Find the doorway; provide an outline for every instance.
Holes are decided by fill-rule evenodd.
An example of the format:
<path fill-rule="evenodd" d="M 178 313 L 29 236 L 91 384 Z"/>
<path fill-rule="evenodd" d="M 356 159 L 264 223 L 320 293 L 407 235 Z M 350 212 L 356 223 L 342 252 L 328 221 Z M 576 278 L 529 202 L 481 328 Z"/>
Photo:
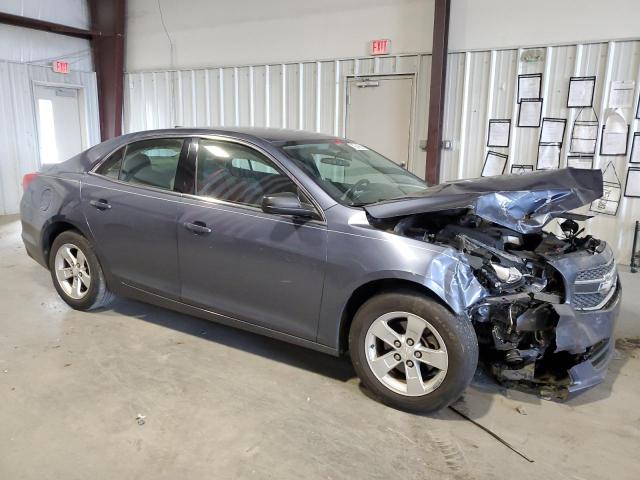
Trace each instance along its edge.
<path fill-rule="evenodd" d="M 353 77 L 348 79 L 347 86 L 347 122 L 346 137 L 369 147 L 399 164 L 405 166 L 409 164 L 414 92 L 414 75 L 389 75 L 391 76 Z"/>
<path fill-rule="evenodd" d="M 34 84 L 34 99 L 37 125 L 40 165 L 60 163 L 76 155 L 86 148 L 85 135 L 84 114 L 82 108 L 82 88 L 41 84 Z"/>

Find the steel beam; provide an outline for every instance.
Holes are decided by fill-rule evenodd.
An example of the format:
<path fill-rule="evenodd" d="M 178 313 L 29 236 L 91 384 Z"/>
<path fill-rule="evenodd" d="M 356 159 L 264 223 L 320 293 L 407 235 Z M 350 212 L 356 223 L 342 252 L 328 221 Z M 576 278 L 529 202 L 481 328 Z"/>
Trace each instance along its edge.
<path fill-rule="evenodd" d="M 0 12 L 0 23 L 26 28 L 44 31 L 79 38 L 88 39 L 92 39 L 95 33 L 89 30 L 82 29 L 59 24 L 42 20 L 27 17 L 19 15 L 15 15 L 3 12 Z"/>
<path fill-rule="evenodd" d="M 440 179 L 441 152 L 445 93 L 446 75 L 448 48 L 449 20 L 450 14 L 450 0 L 435 0 L 431 75 L 428 127 L 427 136 L 425 179 L 430 184 L 438 184 Z"/>
<path fill-rule="evenodd" d="M 125 17 L 126 0 L 89 0 L 92 30 L 100 32 L 100 36 L 95 36 L 92 41 L 93 58 L 97 77 L 101 137 L 103 141 L 118 136 L 122 134 L 123 89 L 124 75 L 124 51 Z"/>

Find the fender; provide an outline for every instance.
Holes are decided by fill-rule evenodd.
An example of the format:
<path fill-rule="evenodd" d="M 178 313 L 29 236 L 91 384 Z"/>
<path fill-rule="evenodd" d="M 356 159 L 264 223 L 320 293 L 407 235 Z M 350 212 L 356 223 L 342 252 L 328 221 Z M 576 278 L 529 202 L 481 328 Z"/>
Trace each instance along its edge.
<path fill-rule="evenodd" d="M 333 348 L 340 348 L 344 319 L 356 312 L 349 312 L 350 303 L 358 292 L 367 291 L 369 296 L 376 294 L 376 289 L 370 292 L 366 285 L 380 284 L 388 289 L 397 286 L 413 286 L 436 298 L 458 316 L 464 317 L 466 309 L 487 294 L 474 275 L 472 269 L 455 249 L 447 248 L 410 258 L 410 262 L 403 262 L 401 258 L 386 258 L 385 262 L 396 265 L 403 269 L 374 269 L 350 278 L 347 284 L 343 271 L 335 272 L 329 268 L 325 282 L 319 324 L 317 342 Z"/>

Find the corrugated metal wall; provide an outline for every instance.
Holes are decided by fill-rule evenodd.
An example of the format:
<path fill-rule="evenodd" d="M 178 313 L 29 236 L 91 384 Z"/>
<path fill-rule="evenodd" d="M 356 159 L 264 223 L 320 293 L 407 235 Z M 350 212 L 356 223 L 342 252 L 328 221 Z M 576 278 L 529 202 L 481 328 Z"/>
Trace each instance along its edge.
<path fill-rule="evenodd" d="M 96 78 L 95 73 L 74 71 L 66 75 L 54 73 L 50 67 L 0 61 L 0 215 L 18 213 L 21 194 L 21 179 L 24 174 L 38 170 L 39 166 L 39 151 L 33 93 L 33 81 L 82 86 L 85 108 L 85 118 L 87 119 L 88 147 L 100 142 Z"/>
<path fill-rule="evenodd" d="M 635 80 L 634 100 L 631 107 L 622 110 L 627 122 L 631 125 L 628 152 L 630 152 L 633 132 L 640 131 L 640 120 L 635 119 L 640 83 L 640 41 L 628 41 L 565 46 L 551 46 L 542 49 L 541 61 L 535 62 L 521 60 L 527 49 L 454 53 L 449 56 L 444 127 L 444 138 L 452 141 L 452 149 L 443 151 L 442 181 L 480 176 L 487 151 L 493 150 L 510 155 L 506 173 L 513 164 L 536 165 L 540 128 L 517 128 L 517 79 L 519 74 L 542 73 L 542 117 L 565 118 L 567 122 L 560 163 L 561 168 L 566 166 L 571 130 L 579 109 L 566 108 L 570 76 L 597 76 L 593 106 L 601 126 L 611 110 L 607 108 L 609 90 L 612 80 Z M 605 239 L 612 244 L 621 263 L 629 263 L 635 220 L 640 220 L 640 199 L 623 197 L 616 216 L 598 215 L 586 225 L 588 232 Z M 493 119 L 512 119 L 509 149 L 487 148 L 488 120 Z M 593 166 L 604 169 L 612 161 L 624 189 L 629 156 L 599 156 L 599 139 Z"/>
<path fill-rule="evenodd" d="M 91 47 L 88 40 L 59 35 L 47 32 L 0 24 L 0 215 L 18 213 L 19 207 L 22 175 L 39 169 L 39 157 L 33 89 L 33 82 L 72 85 L 82 87 L 82 96 L 85 106 L 84 116 L 87 122 L 87 147 L 100 142 L 96 79 L 92 69 Z M 17 0 L 3 3 L 2 11 L 55 22 L 80 28 L 88 28 L 90 23 L 86 0 Z M 67 75 L 52 72 L 51 62 L 56 59 L 64 59 L 70 63 L 71 72 Z"/>
<path fill-rule="evenodd" d="M 257 126 L 302 129 L 343 136 L 345 132 L 345 111 L 346 77 L 356 75 L 412 74 L 417 75 L 417 85 L 414 130 L 415 143 L 408 165 L 420 175 L 424 172 L 424 155 L 419 149 L 419 139 L 424 139 L 426 134 L 426 116 L 421 113 L 428 111 L 428 93 L 430 78 L 430 55 L 401 55 L 392 57 L 347 59 L 327 61 L 157 72 L 127 73 L 125 80 L 125 118 L 124 128 L 127 132 L 177 126 Z"/>
<path fill-rule="evenodd" d="M 418 175 L 424 175 L 424 154 L 419 148 L 420 141 L 425 139 L 431 57 L 425 54 L 388 57 L 176 71 L 127 73 L 125 83 L 125 131 L 133 131 L 176 126 L 225 126 L 246 125 L 297 128 L 344 136 L 346 75 L 415 74 L 419 86 L 415 111 L 412 155 L 408 168 Z M 449 57 L 444 125 L 444 138 L 451 141 L 452 148 L 443 152 L 442 181 L 480 176 L 487 150 L 488 119 L 512 119 L 510 148 L 495 150 L 509 155 L 508 173 L 511 163 L 536 165 L 540 128 L 517 128 L 517 78 L 519 74 L 542 73 L 543 117 L 567 118 L 567 124 L 561 156 L 561 166 L 566 166 L 569 138 L 577 110 L 566 107 L 569 78 L 573 76 L 597 76 L 594 107 L 600 121 L 606 118 L 608 91 L 611 80 L 636 80 L 634 106 L 624 111 L 632 132 L 639 130 L 639 121 L 634 119 L 640 81 L 640 41 L 630 41 L 564 46 L 550 46 L 542 49 L 541 61 L 521 61 L 526 49 L 517 49 L 452 53 Z M 598 215 L 589 225 L 590 232 L 611 242 L 622 263 L 628 263 L 634 221 L 640 218 L 640 199 L 622 197 L 617 216 Z M 603 168 L 612 160 L 624 187 L 628 163 L 625 157 L 601 157 L 595 154 L 594 165 Z"/>

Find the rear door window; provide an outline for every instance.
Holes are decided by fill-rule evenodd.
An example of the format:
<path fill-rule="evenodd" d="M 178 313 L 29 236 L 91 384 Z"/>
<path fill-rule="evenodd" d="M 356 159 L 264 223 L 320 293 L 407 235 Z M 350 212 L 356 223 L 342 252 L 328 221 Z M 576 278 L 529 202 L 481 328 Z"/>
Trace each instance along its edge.
<path fill-rule="evenodd" d="M 110 155 L 100 166 L 95 172 L 99 174 L 110 178 L 117 179 L 119 178 L 120 171 L 122 163 L 125 147 L 123 147 L 118 150 Z"/>
<path fill-rule="evenodd" d="M 184 139 L 155 139 L 136 142 L 127 146 L 119 176 L 119 180 L 130 183 L 169 190 L 173 190 L 179 161 Z"/>

